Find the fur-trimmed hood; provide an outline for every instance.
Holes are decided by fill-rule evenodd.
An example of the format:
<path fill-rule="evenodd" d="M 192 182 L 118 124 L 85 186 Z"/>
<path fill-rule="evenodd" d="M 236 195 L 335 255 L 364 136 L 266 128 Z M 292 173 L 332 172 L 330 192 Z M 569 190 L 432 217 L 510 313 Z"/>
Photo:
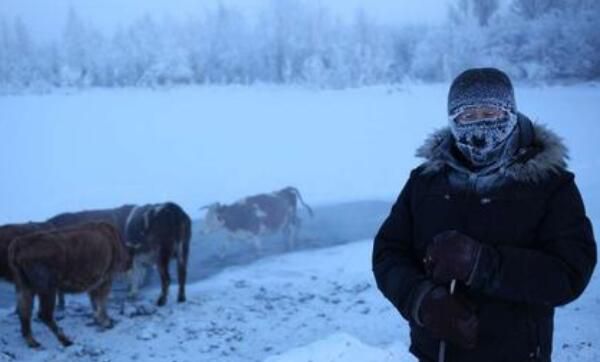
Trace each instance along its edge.
<path fill-rule="evenodd" d="M 516 155 L 500 169 L 503 174 L 515 180 L 525 182 L 540 182 L 552 174 L 556 173 L 567 167 L 568 151 L 561 137 L 542 124 L 532 122 L 524 116 L 519 114 L 519 127 L 522 134 L 521 144 Z M 453 140 L 449 127 L 445 127 L 436 131 L 427 138 L 422 146 L 417 149 L 415 156 L 426 159 L 422 166 L 423 173 L 434 173 L 441 170 L 446 166 L 454 166 L 455 159 L 449 155 Z"/>

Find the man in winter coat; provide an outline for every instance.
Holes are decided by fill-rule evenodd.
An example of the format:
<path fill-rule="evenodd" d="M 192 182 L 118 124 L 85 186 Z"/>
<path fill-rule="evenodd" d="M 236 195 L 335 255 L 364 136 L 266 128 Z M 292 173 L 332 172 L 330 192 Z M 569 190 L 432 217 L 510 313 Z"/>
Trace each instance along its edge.
<path fill-rule="evenodd" d="M 596 248 L 591 226 L 572 173 L 566 170 L 567 151 L 558 136 L 543 126 L 532 122 L 517 110 L 512 84 L 506 74 L 494 68 L 468 69 L 455 79 L 449 91 L 448 103 L 449 127 L 434 133 L 416 153 L 427 160 L 412 172 L 390 213 L 375 237 L 373 255 L 373 270 L 379 289 L 409 323 L 411 332 L 411 352 L 422 362 L 444 360 L 448 362 L 496 362 L 551 361 L 554 308 L 575 300 L 586 289 L 596 262 Z"/>

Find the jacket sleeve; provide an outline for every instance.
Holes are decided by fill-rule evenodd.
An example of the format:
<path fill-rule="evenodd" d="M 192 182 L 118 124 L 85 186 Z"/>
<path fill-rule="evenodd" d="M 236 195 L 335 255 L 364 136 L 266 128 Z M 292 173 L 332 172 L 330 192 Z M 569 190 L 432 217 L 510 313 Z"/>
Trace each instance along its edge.
<path fill-rule="evenodd" d="M 474 273 L 475 277 L 470 287 L 481 289 L 485 294 L 513 301 L 552 306 L 559 306 L 573 301 L 583 292 L 589 281 L 596 263 L 596 246 L 590 221 L 586 215 L 582 199 L 572 173 L 566 173 L 566 176 L 554 192 L 547 205 L 547 209 L 538 231 L 539 249 L 528 249 L 505 246 L 495 247 L 485 246 Z"/>
<path fill-rule="evenodd" d="M 412 173 L 392 208 L 391 212 L 382 225 L 375 237 L 372 258 L 372 268 L 378 288 L 402 315 L 405 319 L 418 321 L 418 307 L 423 296 L 434 286 L 426 277 L 422 268 L 413 253 L 412 238 L 411 194 L 414 181 Z"/>

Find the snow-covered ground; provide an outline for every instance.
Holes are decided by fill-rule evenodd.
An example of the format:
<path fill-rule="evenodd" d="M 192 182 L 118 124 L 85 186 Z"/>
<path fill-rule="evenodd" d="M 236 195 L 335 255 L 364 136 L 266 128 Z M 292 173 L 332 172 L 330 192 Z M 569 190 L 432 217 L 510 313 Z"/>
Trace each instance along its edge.
<path fill-rule="evenodd" d="M 0 338 L 0 360 L 57 362 L 67 360 L 90 361 L 215 361 L 321 362 L 412 361 L 416 360 L 407 352 L 408 328 L 392 306 L 379 294 L 370 271 L 371 239 L 331 248 L 305 251 L 266 258 L 246 267 L 233 267 L 213 277 L 189 286 L 189 302 L 178 305 L 171 300 L 166 307 L 156 309 L 151 302 L 157 294 L 156 290 L 145 291 L 142 300 L 132 303 L 112 303 L 110 311 L 117 324 L 113 329 L 101 333 L 87 324 L 92 320 L 85 298 L 69 299 L 65 316 L 60 322 L 64 330 L 75 339 L 75 345 L 64 350 L 41 322 L 34 323 L 34 334 L 45 347 L 42 351 L 29 351 L 20 337 L 17 317 L 8 310 L 0 311 L 3 332 Z M 600 305 L 600 285 L 596 276 L 584 296 L 574 303 L 557 311 L 554 361 L 592 362 L 600 359 L 598 340 L 600 333 L 597 316 Z"/>
<path fill-rule="evenodd" d="M 333 248 L 302 252 L 269 258 L 248 266 L 231 268 L 216 276 L 189 286 L 187 304 L 176 304 L 171 300 L 166 307 L 158 309 L 151 305 L 158 291 L 145 291 L 144 300 L 129 304 L 113 303 L 110 313 L 118 322 L 112 331 L 100 332 L 87 325 L 91 320 L 86 298 L 69 298 L 65 318 L 60 321 L 62 328 L 77 342 L 74 347 L 63 349 L 41 322 L 34 325 L 34 334 L 46 349 L 37 353 L 28 350 L 21 339 L 17 317 L 8 310 L 2 310 L 3 333 L 0 339 L 0 351 L 16 360 L 43 361 L 61 361 L 84 357 L 84 360 L 99 361 L 135 360 L 144 361 L 261 361 L 270 356 L 323 339 L 327 346 L 343 343 L 338 347 L 351 348 L 345 342 L 346 338 L 330 338 L 332 334 L 344 333 L 366 344 L 379 346 L 406 341 L 407 332 L 391 306 L 378 293 L 370 272 L 370 240 Z"/>

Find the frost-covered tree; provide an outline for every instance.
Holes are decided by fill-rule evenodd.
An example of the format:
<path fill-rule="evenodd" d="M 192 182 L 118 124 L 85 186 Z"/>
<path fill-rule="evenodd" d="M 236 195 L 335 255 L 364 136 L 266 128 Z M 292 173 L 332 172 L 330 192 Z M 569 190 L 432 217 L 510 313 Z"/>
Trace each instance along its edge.
<path fill-rule="evenodd" d="M 363 9 L 359 8 L 354 18 L 352 38 L 354 41 L 354 49 L 350 56 L 351 63 L 353 67 L 353 80 L 354 85 L 363 85 L 373 83 L 377 78 L 378 67 L 377 60 L 378 52 L 377 35 L 371 21 Z"/>
<path fill-rule="evenodd" d="M 400 82 L 408 78 L 413 78 L 415 74 L 411 74 L 411 68 L 413 64 L 417 47 L 422 40 L 423 36 L 427 31 L 427 26 L 408 26 L 397 29 L 388 29 L 390 40 L 390 63 L 386 78 L 393 82 Z"/>
<path fill-rule="evenodd" d="M 560 1 L 542 0 L 529 1 L 519 0 L 514 0 L 510 8 L 511 12 L 507 16 L 511 19 L 510 27 L 506 27 L 497 31 L 507 30 L 517 34 L 518 39 L 504 39 L 506 53 L 511 55 L 507 58 L 520 69 L 520 74 L 525 78 L 541 80 L 564 79 L 583 79 L 587 80 L 598 79 L 600 50 L 600 30 L 597 25 L 597 20 L 600 16 L 600 3 L 592 0 L 564 0 Z"/>
<path fill-rule="evenodd" d="M 65 27 L 63 31 L 62 45 L 63 55 L 63 63 L 60 69 L 60 81 L 63 86 L 79 86 L 88 85 L 92 82 L 90 65 L 93 54 L 89 53 L 92 48 L 88 42 L 87 29 L 83 21 L 75 9 L 71 7 L 68 13 Z"/>
<path fill-rule="evenodd" d="M 563 0 L 513 0 L 511 4 L 511 10 L 517 15 L 525 19 L 531 20 L 536 19 L 543 16 L 552 11 L 563 9 L 567 1 Z"/>
<path fill-rule="evenodd" d="M 11 69 L 13 60 L 12 49 L 13 40 L 12 37 L 12 33 L 7 22 L 4 18 L 0 17 L 0 86 L 7 87 L 12 80 L 11 75 Z"/>
<path fill-rule="evenodd" d="M 456 0 L 448 10 L 448 21 L 442 24 L 417 26 L 377 24 L 365 10 L 358 10 L 349 20 L 334 16 L 324 5 L 297 0 L 270 0 L 254 20 L 229 5 L 220 4 L 199 16 L 181 21 L 166 20 L 156 21 L 152 16 L 145 16 L 108 34 L 97 31 L 73 9 L 69 10 L 61 38 L 47 43 L 34 42 L 24 22 L 12 19 L 0 19 L 0 86 L 4 89 L 35 88 L 54 86 L 80 87 L 85 86 L 158 86 L 189 83 L 248 84 L 259 82 L 308 85 L 323 88 L 340 88 L 399 82 L 409 79 L 432 81 L 446 80 L 465 68 L 475 66 L 499 66 L 516 78 L 537 81 L 564 80 L 600 80 L 600 28 L 596 24 L 600 16 L 600 0 L 514 0 L 507 6 L 499 8 L 499 0 Z"/>
<path fill-rule="evenodd" d="M 488 26 L 490 20 L 494 14 L 498 11 L 500 4 L 500 0 L 479 0 L 473 2 L 473 12 L 478 20 L 480 26 Z"/>
<path fill-rule="evenodd" d="M 449 5 L 449 18 L 452 23 L 457 24 L 473 23 L 474 22 L 483 27 L 488 26 L 491 18 L 498 10 L 500 6 L 500 0 L 459 0 Z"/>

